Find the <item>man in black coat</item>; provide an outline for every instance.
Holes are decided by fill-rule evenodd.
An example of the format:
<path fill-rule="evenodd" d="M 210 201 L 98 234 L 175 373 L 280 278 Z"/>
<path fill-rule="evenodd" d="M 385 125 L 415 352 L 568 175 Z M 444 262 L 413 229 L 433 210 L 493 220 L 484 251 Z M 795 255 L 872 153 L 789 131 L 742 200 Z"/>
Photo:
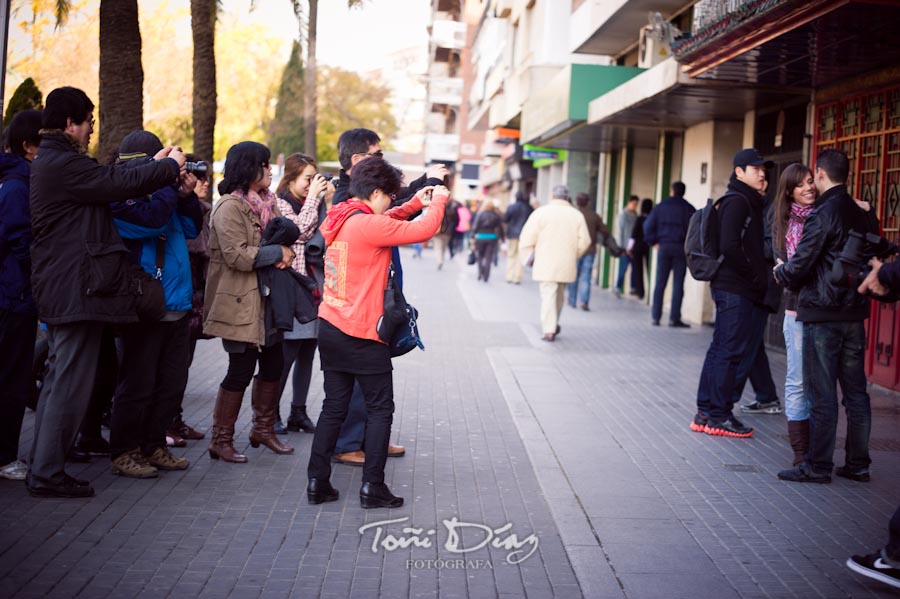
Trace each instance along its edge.
<path fill-rule="evenodd" d="M 724 197 L 719 200 L 717 213 L 719 249 L 724 258 L 710 284 L 712 296 L 716 306 L 716 316 L 713 338 L 702 369 L 697 398 L 698 411 L 690 425 L 691 430 L 717 436 L 743 438 L 752 436 L 754 430 L 744 425 L 733 414 L 733 393 L 738 366 L 745 355 L 752 335 L 755 317 L 759 312 L 766 313 L 762 305 L 767 286 L 768 277 L 763 248 L 763 192 L 766 186 L 766 169 L 772 165 L 753 149 L 744 149 L 736 154 L 733 161 L 734 168 Z"/>
<path fill-rule="evenodd" d="M 65 456 L 73 444 L 89 402 L 105 323 L 128 323 L 137 321 L 127 270 L 128 252 L 116 229 L 108 204 L 149 193 L 175 182 L 186 159 L 179 149 L 166 148 L 141 167 L 102 166 L 86 154 L 93 127 L 93 103 L 83 91 L 70 87 L 56 88 L 47 97 L 43 117 L 42 142 L 32 166 L 30 200 L 34 241 L 32 249 L 33 289 L 40 319 L 48 325 L 50 367 L 37 410 L 34 439 L 26 485 L 32 496 L 85 497 L 94 495 L 91 486 L 64 473 Z"/>
<path fill-rule="evenodd" d="M 670 272 L 673 279 L 673 288 L 669 318 L 669 327 L 686 328 L 690 326 L 681 320 L 681 308 L 684 292 L 684 282 L 687 266 L 684 250 L 684 244 L 690 219 L 695 211 L 694 207 L 684 199 L 686 188 L 684 182 L 678 181 L 671 184 L 672 195 L 661 202 L 650 213 L 643 225 L 643 231 L 646 243 L 652 246 L 658 246 L 657 259 L 658 259 L 656 280 L 651 311 L 653 325 L 659 326 L 662 313 L 662 303 Z"/>
<path fill-rule="evenodd" d="M 507 246 L 506 267 L 506 282 L 520 285 L 522 279 L 524 265 L 518 250 L 518 244 L 519 236 L 524 225 L 533 211 L 526 192 L 520 190 L 515 193 L 515 201 L 506 208 L 503 219 L 506 229 Z"/>
<path fill-rule="evenodd" d="M 380 137 L 373 131 L 361 127 L 343 132 L 338 141 L 338 153 L 341 166 L 340 177 L 334 184 L 335 190 L 333 204 L 338 204 L 349 199 L 349 186 L 353 167 L 361 161 L 373 156 L 383 157 L 383 153 L 380 144 Z M 340 432 L 333 459 L 337 462 L 361 467 L 365 461 L 363 446 L 367 416 L 364 395 L 355 383 L 348 411 Z M 397 206 L 411 199 L 420 188 L 442 184 L 448 172 L 444 164 L 434 164 L 428 168 L 424 174 L 402 190 L 391 206 Z M 391 249 L 397 284 L 402 288 L 402 270 L 398 248 Z M 405 455 L 405 447 L 397 445 L 389 444 L 388 457 L 399 457 Z"/>
<path fill-rule="evenodd" d="M 846 462 L 835 474 L 856 481 L 868 481 L 870 459 L 868 446 L 871 423 L 871 413 L 864 363 L 866 343 L 865 320 L 869 317 L 870 299 L 852 288 L 835 285 L 831 280 L 832 267 L 844 248 L 851 230 L 862 234 L 879 232 L 877 218 L 856 204 L 845 187 L 849 172 L 849 160 L 841 150 L 829 149 L 818 155 L 815 167 L 815 182 L 820 194 L 804 226 L 802 238 L 789 262 L 777 264 L 774 269 L 775 280 L 787 287 L 800 290 L 797 320 L 803 322 L 803 373 L 805 397 L 811 404 L 809 452 L 806 461 L 793 469 L 779 472 L 779 479 L 797 482 L 830 483 L 838 419 L 837 380 L 841 383 L 842 399 L 847 415 Z"/>

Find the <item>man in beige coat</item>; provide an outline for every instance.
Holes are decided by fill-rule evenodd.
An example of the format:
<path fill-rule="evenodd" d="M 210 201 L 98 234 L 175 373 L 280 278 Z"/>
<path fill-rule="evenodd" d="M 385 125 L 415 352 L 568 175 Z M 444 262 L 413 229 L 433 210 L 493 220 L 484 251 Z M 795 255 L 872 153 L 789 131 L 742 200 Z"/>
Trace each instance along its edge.
<path fill-rule="evenodd" d="M 584 254 L 591 244 L 591 238 L 583 215 L 570 204 L 568 189 L 564 184 L 553 187 L 553 199 L 546 205 L 540 207 L 531 214 L 522 230 L 519 240 L 520 252 L 524 255 L 534 252 L 532 279 L 540 282 L 542 339 L 550 342 L 554 341 L 560 330 L 558 320 L 563 305 L 566 285 L 576 279 L 576 265 L 578 258 Z"/>

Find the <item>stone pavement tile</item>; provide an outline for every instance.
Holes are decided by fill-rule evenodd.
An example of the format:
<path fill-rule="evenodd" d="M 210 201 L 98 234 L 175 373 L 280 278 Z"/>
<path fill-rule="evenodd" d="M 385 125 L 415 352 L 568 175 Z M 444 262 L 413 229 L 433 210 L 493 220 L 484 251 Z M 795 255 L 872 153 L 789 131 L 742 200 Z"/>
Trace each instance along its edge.
<path fill-rule="evenodd" d="M 708 597 L 718 599 L 728 599 L 740 597 L 734 589 L 722 576 L 716 576 L 713 571 L 704 575 L 699 575 L 695 573 L 683 574 L 648 574 L 624 573 L 620 575 L 624 588 L 625 595 L 630 599 L 692 599 L 696 597 Z"/>

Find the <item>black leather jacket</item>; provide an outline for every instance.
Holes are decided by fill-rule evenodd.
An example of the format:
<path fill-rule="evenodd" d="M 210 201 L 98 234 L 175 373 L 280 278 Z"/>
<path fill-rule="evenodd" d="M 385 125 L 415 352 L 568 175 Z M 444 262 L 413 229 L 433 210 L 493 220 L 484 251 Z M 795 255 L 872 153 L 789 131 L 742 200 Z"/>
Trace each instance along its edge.
<path fill-rule="evenodd" d="M 833 262 L 839 257 L 852 229 L 861 233 L 878 233 L 878 222 L 873 211 L 865 211 L 856 204 L 848 193 L 845 185 L 838 185 L 826 191 L 816 200 L 815 207 L 806 220 L 802 238 L 791 260 L 775 269 L 775 275 L 778 282 L 790 288 L 799 290 L 798 320 L 806 322 L 864 321 L 869 315 L 870 299 L 857 293 L 855 288 L 838 287 L 829 282 Z"/>

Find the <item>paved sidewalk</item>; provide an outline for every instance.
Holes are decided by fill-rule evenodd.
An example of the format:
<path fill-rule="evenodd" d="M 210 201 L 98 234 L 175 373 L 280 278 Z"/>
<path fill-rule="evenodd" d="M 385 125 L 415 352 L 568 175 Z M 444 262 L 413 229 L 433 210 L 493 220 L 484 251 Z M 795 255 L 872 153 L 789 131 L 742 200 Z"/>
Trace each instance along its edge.
<path fill-rule="evenodd" d="M 476 282 L 474 269 L 458 258 L 439 271 L 429 250 L 419 261 L 403 250 L 407 298 L 421 310 L 420 322 L 427 349 L 396 360 L 394 442 L 407 446 L 407 457 L 389 460 L 386 481 L 407 503 L 398 510 L 361 510 L 357 498 L 361 469 L 337 465 L 331 480 L 342 495 L 339 502 L 309 507 L 304 496 L 310 435 L 293 433 L 288 438 L 298 451 L 287 457 L 248 447 L 249 398 L 239 419 L 238 445 L 251 463 L 235 465 L 209 460 L 202 440 L 180 451 L 192 461 L 191 469 L 147 481 L 116 478 L 105 461 L 70 466 L 72 475 L 92 479 L 98 494 L 91 500 L 38 500 L 29 497 L 21 484 L 0 480 L 0 597 L 605 597 L 891 597 L 889 590 L 851 574 L 842 564 L 848 553 L 870 551 L 885 542 L 887 522 L 900 496 L 900 403 L 885 394 L 873 395 L 873 481 L 865 485 L 838 479 L 828 487 L 777 482 L 773 474 L 789 463 L 784 415 L 744 418 L 759 430 L 751 440 L 717 439 L 688 431 L 697 379 L 711 330 L 652 328 L 644 305 L 594 289 L 591 313 L 564 309 L 561 337 L 553 345 L 539 341 L 537 285 L 506 286 L 500 266 L 488 284 Z M 216 388 L 227 361 L 218 340 L 200 343 L 185 402 L 186 421 L 208 430 Z M 457 551 L 494 541 L 479 549 L 457 554 L 446 547 L 454 517 L 464 524 Z M 322 399 L 321 373 L 315 372 L 310 395 L 311 414 L 318 415 Z M 30 443 L 34 415 L 28 412 L 22 438 L 23 456 Z M 534 554 L 515 566 L 515 546 L 530 552 L 532 538 L 539 540 Z M 783 378 L 783 358 L 770 352 L 776 379 Z M 373 550 L 377 529 L 360 526 L 406 518 L 386 525 Z"/>

